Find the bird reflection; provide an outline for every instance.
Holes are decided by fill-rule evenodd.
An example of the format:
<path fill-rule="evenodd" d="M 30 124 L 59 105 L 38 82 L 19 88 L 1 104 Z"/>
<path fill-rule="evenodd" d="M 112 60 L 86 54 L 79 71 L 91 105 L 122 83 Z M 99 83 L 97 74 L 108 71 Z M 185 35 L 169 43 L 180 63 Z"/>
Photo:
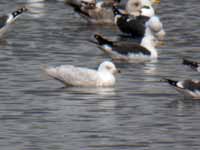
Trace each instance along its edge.
<path fill-rule="evenodd" d="M 95 87 L 83 87 L 85 88 L 79 87 L 62 87 L 61 89 L 67 92 L 73 94 L 71 93 L 76 94 L 85 94 L 85 96 L 89 96 L 90 98 L 91 94 L 96 94 L 104 96 L 112 96 L 116 95 L 115 88 L 113 87 L 109 87 L 105 88 L 97 87 L 93 88 Z"/>
<path fill-rule="evenodd" d="M 28 0 L 26 6 L 27 7 L 29 11 L 29 15 L 35 18 L 39 18 L 43 17 L 45 13 L 45 8 L 44 10 L 45 6 L 44 0 Z"/>

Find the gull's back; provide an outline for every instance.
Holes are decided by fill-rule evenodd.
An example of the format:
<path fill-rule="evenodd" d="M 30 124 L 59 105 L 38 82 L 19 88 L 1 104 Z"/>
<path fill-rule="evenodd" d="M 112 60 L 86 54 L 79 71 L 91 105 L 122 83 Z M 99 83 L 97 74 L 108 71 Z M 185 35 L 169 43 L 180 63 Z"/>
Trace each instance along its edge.
<path fill-rule="evenodd" d="M 97 71 L 90 69 L 85 68 L 75 67 L 71 65 L 63 65 L 58 67 L 54 67 L 46 68 L 45 71 L 46 71 L 48 75 L 65 84 L 71 86 L 97 86 L 99 79 L 99 77 Z"/>

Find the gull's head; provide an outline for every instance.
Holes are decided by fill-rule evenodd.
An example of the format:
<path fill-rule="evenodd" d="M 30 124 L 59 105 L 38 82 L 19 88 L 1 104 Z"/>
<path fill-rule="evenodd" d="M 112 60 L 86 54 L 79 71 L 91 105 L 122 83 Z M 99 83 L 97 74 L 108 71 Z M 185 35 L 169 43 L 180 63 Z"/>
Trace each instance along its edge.
<path fill-rule="evenodd" d="M 162 30 L 163 29 L 163 25 L 160 20 L 159 17 L 155 16 L 153 16 L 153 18 L 152 16 L 146 24 L 146 26 L 147 26 L 154 32 L 158 32 Z"/>
<path fill-rule="evenodd" d="M 98 71 L 103 72 L 108 72 L 112 74 L 119 73 L 120 72 L 111 61 L 105 61 L 99 65 Z"/>
<path fill-rule="evenodd" d="M 164 40 L 164 38 L 166 34 L 163 28 L 163 25 L 160 21 L 159 17 L 155 16 L 154 16 L 150 18 L 148 22 L 147 22 L 145 26 L 146 26 L 145 35 L 151 35 L 155 36 L 158 40 Z"/>
<path fill-rule="evenodd" d="M 82 7 L 86 8 L 87 9 L 94 9 L 96 6 L 96 0 L 82 0 L 81 3 Z"/>
<path fill-rule="evenodd" d="M 140 11 L 142 7 L 141 0 L 128 0 L 127 4 L 126 5 L 126 10 L 129 14 L 137 16 L 140 14 Z"/>
<path fill-rule="evenodd" d="M 162 40 L 160 41 L 164 40 L 164 38 L 166 34 L 166 33 L 163 29 L 159 31 L 160 32 L 155 33 L 155 37 L 159 40 Z"/>

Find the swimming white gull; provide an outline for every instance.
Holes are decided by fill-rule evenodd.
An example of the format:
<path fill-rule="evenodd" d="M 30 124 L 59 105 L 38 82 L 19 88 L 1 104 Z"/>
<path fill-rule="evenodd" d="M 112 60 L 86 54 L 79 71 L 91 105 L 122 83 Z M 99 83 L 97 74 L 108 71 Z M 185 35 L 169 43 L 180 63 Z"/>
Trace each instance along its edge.
<path fill-rule="evenodd" d="M 108 61 L 104 61 L 104 62 L 100 64 L 97 70 L 90 69 L 86 68 L 77 67 L 70 65 L 63 65 L 56 67 L 48 67 L 44 68 L 45 72 L 51 77 L 63 83 L 67 86 L 81 86 L 79 87 L 85 86 L 100 87 L 104 87 L 113 86 L 115 83 L 115 73 L 119 72 L 119 71 L 112 62 Z"/>
<path fill-rule="evenodd" d="M 185 97 L 189 97 L 197 99 L 200 99 L 200 81 L 198 80 L 189 80 L 179 81 L 168 79 L 164 79 L 164 81 L 165 81 L 172 86 L 180 93 L 184 95 Z"/>
<path fill-rule="evenodd" d="M 12 23 L 22 14 L 27 11 L 27 8 L 23 7 L 19 9 L 18 8 L 15 12 L 14 10 L 13 12 L 6 15 L 0 16 L 0 36 L 2 36 L 9 28 Z"/>
<path fill-rule="evenodd" d="M 187 59 L 183 59 L 183 64 L 190 67 L 198 72 L 200 72 L 200 63 L 198 62 L 192 61 Z"/>

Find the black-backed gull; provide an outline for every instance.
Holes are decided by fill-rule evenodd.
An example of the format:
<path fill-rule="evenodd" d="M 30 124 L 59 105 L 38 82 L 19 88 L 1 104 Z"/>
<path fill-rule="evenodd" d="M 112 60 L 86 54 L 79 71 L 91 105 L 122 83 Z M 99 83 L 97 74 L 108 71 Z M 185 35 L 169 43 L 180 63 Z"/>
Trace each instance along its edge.
<path fill-rule="evenodd" d="M 131 61 L 144 60 L 155 59 L 159 56 L 155 47 L 157 43 L 157 41 L 155 37 L 151 35 L 148 35 L 143 38 L 140 44 L 127 42 L 113 42 L 105 38 L 98 34 L 95 34 L 94 36 L 97 41 L 97 43 L 99 46 L 99 48 L 109 55 L 112 59 L 114 59 L 126 61 Z"/>
<path fill-rule="evenodd" d="M 126 14 L 122 14 L 118 8 L 114 6 L 113 7 L 113 12 L 115 16 L 115 23 L 122 32 L 127 34 L 131 34 L 132 36 L 136 38 L 140 38 L 144 36 L 145 30 L 145 24 L 149 19 L 149 17 L 143 16 L 139 15 L 141 16 L 131 16 Z"/>
<path fill-rule="evenodd" d="M 134 17 L 126 14 L 122 14 L 114 5 L 113 8 L 113 12 L 115 15 L 115 24 L 117 24 L 118 28 L 124 33 L 132 35 L 132 37 L 137 38 L 141 38 L 145 35 L 146 31 L 146 26 L 150 27 L 149 28 L 159 40 L 163 40 L 165 36 L 165 32 L 163 28 L 163 25 L 160 20 L 158 16 L 153 16 L 149 18 L 150 17 L 142 16 L 142 15 Z"/>

